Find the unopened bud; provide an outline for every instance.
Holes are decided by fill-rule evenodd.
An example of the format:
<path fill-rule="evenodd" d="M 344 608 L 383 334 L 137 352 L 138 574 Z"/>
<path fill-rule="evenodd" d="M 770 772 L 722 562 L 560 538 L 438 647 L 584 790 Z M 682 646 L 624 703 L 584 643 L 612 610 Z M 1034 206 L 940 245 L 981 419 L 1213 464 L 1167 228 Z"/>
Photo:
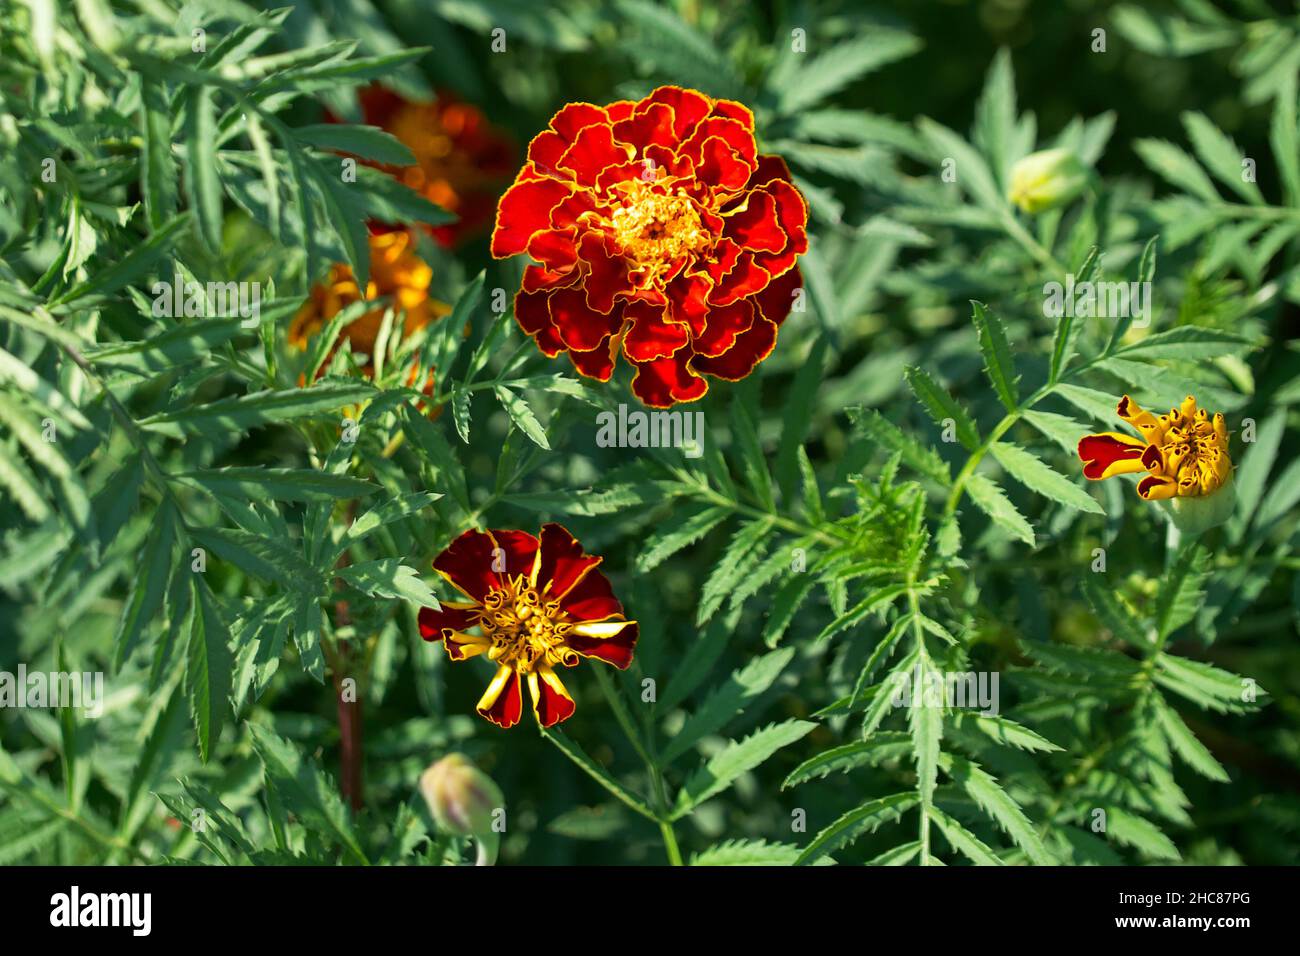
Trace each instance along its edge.
<path fill-rule="evenodd" d="M 451 835 L 480 837 L 493 832 L 494 813 L 504 806 L 504 798 L 497 784 L 462 754 L 453 753 L 434 763 L 423 772 L 420 779 L 420 790 L 439 828 Z"/>
<path fill-rule="evenodd" d="M 1088 182 L 1089 171 L 1073 150 L 1058 148 L 1033 153 L 1021 159 L 1012 167 L 1008 199 L 1023 211 L 1034 214 L 1066 205 L 1082 193 Z"/>
<path fill-rule="evenodd" d="M 1234 513 L 1236 502 L 1235 482 L 1230 474 L 1227 481 L 1215 491 L 1205 495 L 1176 497 L 1166 502 L 1173 523 L 1183 535 L 1198 535 L 1227 521 Z"/>

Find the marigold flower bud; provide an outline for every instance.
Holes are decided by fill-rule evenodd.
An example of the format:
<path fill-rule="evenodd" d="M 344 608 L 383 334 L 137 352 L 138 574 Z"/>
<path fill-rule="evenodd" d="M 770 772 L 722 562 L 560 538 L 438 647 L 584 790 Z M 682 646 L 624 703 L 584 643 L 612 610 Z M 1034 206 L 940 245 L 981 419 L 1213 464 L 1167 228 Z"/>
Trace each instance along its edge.
<path fill-rule="evenodd" d="M 1020 159 L 1012 168 L 1008 198 L 1024 212 L 1035 214 L 1066 205 L 1082 192 L 1087 184 L 1089 171 L 1074 151 L 1062 147 L 1033 153 Z"/>
<path fill-rule="evenodd" d="M 420 779 L 420 789 L 439 828 L 451 835 L 481 837 L 493 833 L 494 813 L 504 806 L 504 798 L 498 785 L 462 754 L 453 753 L 434 763 L 423 772 Z"/>

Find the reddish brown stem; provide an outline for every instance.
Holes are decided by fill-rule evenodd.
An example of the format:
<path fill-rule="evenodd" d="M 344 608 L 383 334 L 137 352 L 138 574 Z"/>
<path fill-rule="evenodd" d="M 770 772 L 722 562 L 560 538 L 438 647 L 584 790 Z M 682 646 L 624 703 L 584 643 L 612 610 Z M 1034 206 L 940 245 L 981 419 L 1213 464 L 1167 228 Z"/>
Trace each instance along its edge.
<path fill-rule="evenodd" d="M 355 811 L 360 811 L 363 805 L 363 762 L 364 758 L 363 739 L 362 704 L 358 694 L 355 700 L 346 700 L 343 692 L 342 681 L 345 675 L 340 671 L 336 671 L 335 679 L 340 737 L 340 785 L 343 797 Z M 347 656 L 346 648 L 340 648 L 339 661 L 345 661 Z"/>

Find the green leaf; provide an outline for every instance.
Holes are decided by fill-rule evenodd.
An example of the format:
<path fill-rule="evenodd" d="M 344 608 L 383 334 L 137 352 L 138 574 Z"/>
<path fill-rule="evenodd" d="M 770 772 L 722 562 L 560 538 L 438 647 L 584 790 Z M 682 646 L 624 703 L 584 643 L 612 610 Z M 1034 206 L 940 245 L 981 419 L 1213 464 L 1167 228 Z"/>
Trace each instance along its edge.
<path fill-rule="evenodd" d="M 143 156 L 140 164 L 141 192 L 144 199 L 147 218 L 151 230 L 157 231 L 176 213 L 177 199 L 176 169 L 171 150 L 171 119 L 169 103 L 161 83 L 147 76 L 141 76 L 141 131 L 143 143 Z"/>
<path fill-rule="evenodd" d="M 800 739 L 817 726 L 810 721 L 789 720 L 781 723 L 768 725 L 740 741 L 732 741 L 689 777 L 679 793 L 671 818 L 678 819 L 709 799 L 726 790 L 743 774 L 759 766 L 778 750 Z"/>
<path fill-rule="evenodd" d="M 1220 712 L 1242 712 L 1255 709 L 1256 703 L 1245 699 L 1248 689 L 1261 698 L 1266 693 L 1261 686 L 1248 684 L 1245 678 L 1209 664 L 1163 653 L 1156 656 L 1157 667 L 1155 678 L 1158 683 L 1203 707 Z"/>
<path fill-rule="evenodd" d="M 1212 203 L 1218 203 L 1222 201 L 1212 182 L 1195 159 L 1173 143 L 1155 138 L 1145 138 L 1134 141 L 1134 149 L 1147 166 L 1179 190 Z"/>
<path fill-rule="evenodd" d="M 1103 584 L 1100 575 L 1091 574 L 1084 577 L 1081 586 L 1085 598 L 1103 624 L 1108 628 L 1115 637 L 1137 648 L 1151 647 L 1152 643 L 1145 630 L 1139 623 L 1140 615 L 1128 605 L 1124 598 L 1108 584 Z"/>
<path fill-rule="evenodd" d="M 974 730 L 1003 745 L 1008 745 L 1028 752 L 1055 752 L 1063 749 L 1034 731 L 1005 717 L 957 712 L 952 715 L 961 730 Z"/>
<path fill-rule="evenodd" d="M 860 766 L 877 762 L 883 756 L 897 756 L 911 753 L 912 744 L 909 735 L 903 733 L 885 732 L 872 735 L 868 740 L 850 743 L 829 749 L 805 761 L 787 776 L 782 785 L 783 790 L 836 772 L 845 773 Z"/>
<path fill-rule="evenodd" d="M 213 91 L 211 87 L 201 86 L 192 88 L 186 96 L 185 149 L 185 187 L 188 204 L 195 213 L 199 234 L 210 250 L 220 251 L 222 239 L 222 194 L 215 153 L 217 142 L 214 113 Z"/>
<path fill-rule="evenodd" d="M 373 596 L 404 600 L 436 610 L 440 607 L 433 592 L 414 569 L 402 564 L 399 558 L 386 558 L 353 564 L 336 571 L 337 576 L 362 591 Z"/>
<path fill-rule="evenodd" d="M 228 433 L 266 424 L 327 415 L 340 416 L 344 407 L 374 396 L 374 387 L 364 383 L 322 381 L 310 387 L 292 390 L 269 390 L 216 400 L 207 404 L 188 406 L 172 412 L 160 413 L 141 422 L 141 427 L 167 431 L 176 426 L 185 431 L 205 431 L 209 433 Z"/>
<path fill-rule="evenodd" d="M 1211 780 L 1223 783 L 1231 782 L 1227 771 L 1195 735 L 1182 718 L 1159 694 L 1153 694 L 1156 705 L 1156 712 L 1163 732 L 1170 745 L 1194 770 Z"/>
<path fill-rule="evenodd" d="M 777 644 L 789 626 L 798 610 L 817 582 L 813 574 L 794 574 L 777 589 L 763 632 L 763 642 L 770 648 Z"/>
<path fill-rule="evenodd" d="M 659 524 L 656 531 L 644 542 L 635 562 L 636 570 L 641 573 L 649 572 L 677 552 L 702 538 L 732 514 L 732 510 L 722 507 L 708 506 L 685 510 L 678 510 L 665 521 Z"/>
<path fill-rule="evenodd" d="M 910 435 L 883 417 L 878 411 L 850 408 L 848 412 L 851 422 L 878 447 L 887 453 L 898 453 L 907 464 L 919 473 L 940 484 L 950 484 L 951 478 L 947 464 L 931 449 L 921 444 Z"/>
<path fill-rule="evenodd" d="M 229 697 L 231 692 L 234 661 L 228 645 L 229 631 L 221 616 L 215 600 L 201 576 L 196 574 L 192 581 L 191 617 L 185 682 L 186 692 L 198 739 L 201 760 L 205 763 L 210 759 L 215 744 L 230 713 Z"/>
<path fill-rule="evenodd" d="M 1252 342 L 1231 333 L 1188 325 L 1153 334 L 1134 344 L 1118 350 L 1115 356 L 1130 359 L 1136 356 L 1147 358 L 1198 360 L 1217 358 L 1224 355 L 1240 353 L 1252 347 Z"/>
<path fill-rule="evenodd" d="M 952 846 L 978 866 L 1001 866 L 1005 865 L 990 848 L 955 820 L 936 808 L 932 808 L 929 812 L 930 817 Z"/>
<path fill-rule="evenodd" d="M 1181 860 L 1181 855 L 1171 840 L 1153 824 L 1149 820 L 1115 806 L 1105 807 L 1106 815 L 1106 835 L 1112 841 L 1135 848 L 1152 858 L 1166 860 Z"/>
<path fill-rule="evenodd" d="M 376 127 L 331 123 L 295 127 L 292 132 L 298 141 L 306 145 L 349 154 L 392 166 L 403 166 L 414 165 L 418 160 L 406 145 L 390 133 Z"/>
<path fill-rule="evenodd" d="M 1028 489 L 1074 509 L 1097 514 L 1105 512 L 1091 495 L 1029 452 L 1010 444 L 996 441 L 990 449 L 994 457 L 1005 470 Z"/>
<path fill-rule="evenodd" d="M 770 843 L 764 840 L 730 840 L 712 846 L 691 856 L 690 866 L 791 866 L 798 857 L 801 850 L 792 844 Z"/>
<path fill-rule="evenodd" d="M 907 382 L 916 396 L 923 404 L 936 424 L 944 428 L 949 420 L 953 423 L 957 440 L 968 450 L 972 451 L 979 446 L 979 434 L 974 422 L 964 408 L 924 370 L 914 366 L 908 366 L 905 371 Z"/>
<path fill-rule="evenodd" d="M 1016 411 L 1019 401 L 1016 375 L 1011 352 L 1001 320 L 982 303 L 972 300 L 973 320 L 976 327 L 980 350 L 984 358 L 986 372 L 1004 406 L 1010 411 Z"/>
<path fill-rule="evenodd" d="M 217 494 L 256 500 L 271 499 L 286 501 L 327 501 L 368 496 L 379 490 L 378 486 L 368 480 L 310 469 L 266 468 L 257 467 L 230 467 L 181 473 L 177 478 Z"/>
<path fill-rule="evenodd" d="M 864 834 L 876 830 L 885 823 L 897 821 L 908 810 L 917 805 L 918 799 L 916 793 L 908 791 L 871 800 L 845 814 L 817 834 L 796 860 L 796 865 L 806 865 L 831 852 L 850 844 Z"/>
<path fill-rule="evenodd" d="M 993 777 L 976 764 L 961 757 L 949 756 L 951 772 L 954 779 L 994 822 L 998 824 L 1025 853 L 1032 863 L 1039 865 L 1053 865 L 1056 861 L 1043 844 L 1037 832 L 1019 805 L 1002 788 Z"/>
<path fill-rule="evenodd" d="M 856 38 L 836 45 L 798 68 L 798 81 L 781 86 L 778 111 L 786 115 L 795 114 L 817 103 L 861 77 L 891 62 L 908 56 L 921 47 L 921 39 L 902 31 L 876 26 Z"/>
<path fill-rule="evenodd" d="M 733 672 L 725 683 L 714 690 L 673 736 L 660 755 L 662 763 L 666 765 L 685 753 L 703 737 L 717 731 L 733 716 L 759 697 L 771 687 L 794 655 L 794 649 L 782 649 L 754 658 L 744 667 Z"/>
<path fill-rule="evenodd" d="M 267 777 L 289 810 L 305 822 L 332 836 L 354 862 L 365 865 L 369 863 L 355 832 L 347 809 L 338 794 L 337 786 L 315 764 L 305 757 L 289 742 L 256 723 L 248 726 L 253 747 L 264 766 Z"/>
<path fill-rule="evenodd" d="M 1009 535 L 1032 546 L 1035 541 L 1034 529 L 1025 518 L 1018 512 L 1002 490 L 991 480 L 980 474 L 971 474 L 967 482 L 966 490 L 972 501 Z"/>
<path fill-rule="evenodd" d="M 144 629 L 162 607 L 169 580 L 175 567 L 173 553 L 176 537 L 176 524 L 174 508 L 165 502 L 159 507 L 143 551 L 139 557 L 139 576 L 134 579 L 130 598 L 125 605 L 114 641 L 114 666 L 119 669 L 129 657 Z"/>
<path fill-rule="evenodd" d="M 760 518 L 743 525 L 733 537 L 724 551 L 721 559 L 712 569 L 701 590 L 696 619 L 697 626 L 705 624 L 748 574 L 754 571 L 767 551 L 769 543 L 767 539 L 773 527 L 772 519 Z"/>
<path fill-rule="evenodd" d="M 1257 185 L 1243 176 L 1243 161 L 1247 154 L 1201 112 L 1187 111 L 1182 114 L 1182 121 L 1198 157 L 1213 176 L 1251 204 L 1262 205 L 1264 199 Z"/>
<path fill-rule="evenodd" d="M 258 581 L 272 581 L 287 590 L 313 594 L 321 590 L 323 575 L 309 564 L 298 551 L 283 541 L 241 529 L 211 528 L 193 528 L 189 533 L 194 542 L 204 547 Z"/>
<path fill-rule="evenodd" d="M 1185 547 L 1159 587 L 1156 605 L 1155 622 L 1158 635 L 1163 639 L 1194 618 L 1204 601 L 1204 586 L 1209 574 L 1209 551 L 1202 546 L 1194 543 Z"/>
<path fill-rule="evenodd" d="M 936 785 L 943 729 L 944 707 L 932 705 L 927 699 L 926 689 L 931 681 L 942 676 L 935 673 L 931 667 L 928 655 L 923 650 L 918 654 L 916 678 L 920 686 L 911 690 L 908 715 L 917 772 L 917 786 L 923 805 L 928 806 L 932 804 Z M 910 672 L 906 677 L 911 681 L 914 677 Z"/>
<path fill-rule="evenodd" d="M 528 405 L 518 394 L 499 384 L 493 390 L 500 403 L 516 426 L 535 444 L 546 451 L 551 449 L 544 429 Z"/>

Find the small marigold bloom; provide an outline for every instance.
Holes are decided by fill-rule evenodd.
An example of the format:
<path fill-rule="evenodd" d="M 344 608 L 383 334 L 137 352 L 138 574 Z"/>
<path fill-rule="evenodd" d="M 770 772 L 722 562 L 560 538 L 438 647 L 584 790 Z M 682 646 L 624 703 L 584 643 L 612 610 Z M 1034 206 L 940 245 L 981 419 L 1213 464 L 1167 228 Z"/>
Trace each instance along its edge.
<path fill-rule="evenodd" d="M 364 296 L 349 265 L 334 264 L 324 281 L 313 286 L 307 300 L 291 322 L 288 332 L 289 345 L 304 350 L 312 338 L 339 312 L 357 301 L 390 298 L 393 308 L 401 310 L 406 333 L 413 333 L 451 311 L 447 305 L 429 297 L 428 291 L 432 276 L 431 268 L 415 253 L 413 238 L 408 232 L 388 232 L 370 235 L 370 276 Z M 370 358 L 362 370 L 366 376 L 374 376 L 373 354 L 385 311 L 385 306 L 376 306 L 341 329 L 340 340 L 347 339 L 353 352 L 363 353 Z M 409 384 L 413 385 L 416 371 L 413 367 Z"/>
<path fill-rule="evenodd" d="M 434 560 L 433 569 L 471 600 L 464 602 L 441 601 L 441 610 L 422 609 L 418 620 L 423 639 L 442 642 L 450 658 L 457 661 L 484 653 L 499 669 L 475 708 L 483 717 L 504 728 L 518 723 L 522 712 L 522 685 L 527 682 L 538 724 L 547 728 L 571 716 L 576 706 L 556 673 L 556 667 L 573 667 L 584 657 L 597 658 L 625 670 L 631 663 L 638 634 L 638 623 L 624 619 L 622 604 L 613 596 L 610 584 L 598 568 L 602 558 L 585 554 L 580 544 L 559 524 L 547 523 L 537 537 L 517 530 L 467 531 Z"/>
<path fill-rule="evenodd" d="M 1138 494 L 1145 500 L 1204 497 L 1214 494 L 1230 480 L 1233 467 L 1229 454 L 1229 436 L 1222 412 L 1211 417 L 1190 395 L 1178 407 L 1158 416 L 1143 410 L 1125 394 L 1118 404 L 1117 415 L 1142 435 L 1138 439 L 1122 433 L 1108 432 L 1086 436 L 1079 441 L 1078 452 L 1086 479 L 1098 480 L 1121 474 L 1148 472 L 1137 486 Z"/>
<path fill-rule="evenodd" d="M 462 102 L 447 92 L 439 92 L 432 102 L 411 101 L 379 85 L 371 85 L 358 94 L 364 123 L 384 129 L 406 145 L 416 157 L 416 164 L 404 167 L 372 164 L 458 217 L 457 222 L 428 229 L 433 237 L 444 247 L 454 247 L 466 238 L 484 232 L 491 223 L 497 196 L 515 165 L 515 147 L 476 107 Z"/>
<path fill-rule="evenodd" d="M 637 371 L 631 389 L 647 406 L 664 407 L 702 397 L 709 387 L 704 374 L 734 381 L 746 377 L 771 351 L 802 280 L 795 261 L 807 248 L 807 207 L 781 158 L 757 155 L 752 112 L 742 104 L 675 87 L 661 87 L 639 102 L 619 101 L 604 107 L 575 102 L 563 107 L 528 147 L 528 161 L 499 204 L 490 250 L 498 259 L 525 252 L 538 263 L 527 267 L 515 304 L 517 321 L 548 357 L 566 351 L 580 374 L 607 382 L 620 350 Z"/>

